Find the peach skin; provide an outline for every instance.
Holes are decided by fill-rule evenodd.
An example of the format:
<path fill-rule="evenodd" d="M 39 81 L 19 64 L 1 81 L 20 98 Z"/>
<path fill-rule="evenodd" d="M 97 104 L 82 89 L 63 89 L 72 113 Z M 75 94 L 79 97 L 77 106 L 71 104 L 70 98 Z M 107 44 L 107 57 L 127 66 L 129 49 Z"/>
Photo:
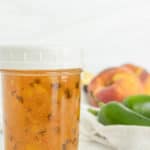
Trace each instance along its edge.
<path fill-rule="evenodd" d="M 144 88 L 144 94 L 146 94 L 150 95 L 150 75 L 148 71 L 141 67 L 133 65 L 134 64 L 126 64 L 121 67 L 125 67 L 129 69 L 135 73 L 142 83 Z"/>
<path fill-rule="evenodd" d="M 91 82 L 88 87 L 89 98 L 90 100 L 90 104 L 94 106 L 98 106 L 98 102 L 102 102 L 106 103 L 113 100 L 118 101 L 122 101 L 125 97 L 136 94 L 142 94 L 144 91 L 143 85 L 142 83 L 134 72 L 134 71 L 125 66 L 123 67 L 110 68 L 106 70 L 105 70 L 96 76 Z"/>

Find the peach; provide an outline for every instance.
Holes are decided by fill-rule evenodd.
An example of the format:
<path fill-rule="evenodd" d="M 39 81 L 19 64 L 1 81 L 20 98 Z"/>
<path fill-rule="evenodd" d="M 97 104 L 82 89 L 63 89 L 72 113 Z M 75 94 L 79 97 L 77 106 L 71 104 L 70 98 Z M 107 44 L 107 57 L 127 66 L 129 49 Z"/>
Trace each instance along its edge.
<path fill-rule="evenodd" d="M 136 94 L 140 94 L 144 93 L 144 90 L 143 85 L 137 74 L 133 71 L 134 69 L 129 68 L 131 67 L 124 66 L 120 66 L 122 67 L 110 68 L 106 70 L 105 70 L 96 76 L 91 82 L 88 87 L 88 91 L 90 100 L 90 104 L 94 106 L 97 106 L 99 102 L 103 102 L 106 103 L 113 100 L 118 101 L 122 101 L 125 97 Z"/>
<path fill-rule="evenodd" d="M 132 73 L 136 73 L 134 74 L 138 76 L 136 77 L 140 77 L 139 78 L 143 83 L 149 75 L 149 73 L 147 72 L 148 71 L 143 68 L 138 66 L 136 66 L 132 64 L 126 64 L 121 67 L 124 67 L 130 69 L 132 71 L 134 72 Z"/>
<path fill-rule="evenodd" d="M 143 72 L 144 71 L 145 73 L 145 70 L 141 67 L 131 64 L 125 64 L 120 67 L 124 67 L 131 70 L 132 71 L 138 76 L 140 76 Z"/>
<path fill-rule="evenodd" d="M 148 71 L 141 67 L 133 65 L 134 64 L 126 64 L 121 67 L 125 67 L 129 69 L 135 73 L 139 78 L 143 84 L 144 90 L 144 94 L 150 94 L 150 75 Z"/>
<path fill-rule="evenodd" d="M 150 75 L 148 74 L 146 75 L 145 76 L 143 82 L 144 90 L 145 94 L 150 95 Z"/>

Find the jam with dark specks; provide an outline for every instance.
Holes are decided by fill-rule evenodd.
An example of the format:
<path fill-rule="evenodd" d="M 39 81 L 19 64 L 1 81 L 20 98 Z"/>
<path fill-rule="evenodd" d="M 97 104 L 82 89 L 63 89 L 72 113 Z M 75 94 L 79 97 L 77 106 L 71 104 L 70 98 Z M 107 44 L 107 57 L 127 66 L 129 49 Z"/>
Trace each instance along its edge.
<path fill-rule="evenodd" d="M 71 70 L 47 71 L 16 71 L 6 70 L 2 72 L 3 96 L 4 117 L 5 135 L 5 150 L 77 150 L 78 148 L 79 121 L 80 111 L 80 77 L 81 69 L 73 69 Z"/>

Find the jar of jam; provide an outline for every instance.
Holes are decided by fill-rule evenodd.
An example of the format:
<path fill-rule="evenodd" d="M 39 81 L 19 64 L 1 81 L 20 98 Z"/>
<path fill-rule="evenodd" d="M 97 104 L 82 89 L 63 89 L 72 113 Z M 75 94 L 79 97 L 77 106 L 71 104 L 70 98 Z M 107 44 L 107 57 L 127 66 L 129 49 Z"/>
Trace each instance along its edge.
<path fill-rule="evenodd" d="M 5 46 L 0 48 L 0 67 L 2 74 L 2 84 L 3 106 L 4 137 L 4 150 L 77 150 L 78 148 L 79 125 L 80 113 L 80 86 L 81 64 L 81 51 L 77 50 L 63 49 L 52 49 L 48 47 L 24 46 L 13 46 L 11 47 Z"/>

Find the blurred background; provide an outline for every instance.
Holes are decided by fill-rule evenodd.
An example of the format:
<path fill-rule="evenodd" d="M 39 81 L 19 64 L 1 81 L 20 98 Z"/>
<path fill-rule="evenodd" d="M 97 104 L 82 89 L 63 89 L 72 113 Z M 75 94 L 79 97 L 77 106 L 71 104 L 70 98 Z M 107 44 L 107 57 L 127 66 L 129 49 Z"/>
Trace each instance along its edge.
<path fill-rule="evenodd" d="M 23 43 L 47 43 L 57 45 L 62 45 L 66 47 L 72 47 L 83 48 L 85 51 L 85 69 L 94 73 L 98 72 L 104 67 L 116 65 L 128 62 L 134 62 L 150 69 L 149 63 L 150 35 L 150 0 L 77 0 L 14 0 L 0 0 L 0 44 Z"/>

